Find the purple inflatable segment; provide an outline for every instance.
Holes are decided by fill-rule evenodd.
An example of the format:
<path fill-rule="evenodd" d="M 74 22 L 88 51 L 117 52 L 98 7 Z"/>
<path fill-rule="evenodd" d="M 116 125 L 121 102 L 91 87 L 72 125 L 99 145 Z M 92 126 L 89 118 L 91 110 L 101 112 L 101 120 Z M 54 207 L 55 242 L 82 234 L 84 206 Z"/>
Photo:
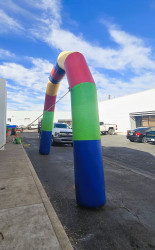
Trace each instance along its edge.
<path fill-rule="evenodd" d="M 46 93 L 45 98 L 44 111 L 54 111 L 55 108 L 56 96 L 50 96 L 47 94 Z"/>

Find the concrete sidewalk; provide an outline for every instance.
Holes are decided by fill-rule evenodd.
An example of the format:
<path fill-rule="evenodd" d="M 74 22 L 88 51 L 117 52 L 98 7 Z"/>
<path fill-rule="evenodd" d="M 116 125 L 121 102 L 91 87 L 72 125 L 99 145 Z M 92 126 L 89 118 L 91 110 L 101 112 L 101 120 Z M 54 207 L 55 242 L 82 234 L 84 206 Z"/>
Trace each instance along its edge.
<path fill-rule="evenodd" d="M 44 249 L 63 249 L 68 250 L 73 249 L 69 240 L 53 208 L 47 196 L 25 151 L 22 144 L 18 144 L 8 143 L 4 151 L 0 151 L 0 250 L 10 250 L 14 249 L 19 250 Z"/>

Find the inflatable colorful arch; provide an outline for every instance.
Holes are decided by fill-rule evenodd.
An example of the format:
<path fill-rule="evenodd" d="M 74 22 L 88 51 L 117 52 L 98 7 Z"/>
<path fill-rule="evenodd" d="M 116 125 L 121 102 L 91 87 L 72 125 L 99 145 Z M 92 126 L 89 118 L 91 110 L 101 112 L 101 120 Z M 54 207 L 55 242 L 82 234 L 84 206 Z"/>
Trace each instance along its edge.
<path fill-rule="evenodd" d="M 60 53 L 58 57 L 56 66 L 52 70 L 48 82 L 46 92 L 42 125 L 42 130 L 39 153 L 42 154 L 50 154 L 54 113 L 56 98 L 61 79 L 63 78 L 66 72 L 69 85 L 71 96 L 72 120 L 74 161 L 75 177 L 75 185 L 77 204 L 87 207 L 94 207 L 103 206 L 106 200 L 105 195 L 104 177 L 102 155 L 99 124 L 98 109 L 96 86 L 84 57 L 80 52 L 69 52 L 65 51 Z"/>

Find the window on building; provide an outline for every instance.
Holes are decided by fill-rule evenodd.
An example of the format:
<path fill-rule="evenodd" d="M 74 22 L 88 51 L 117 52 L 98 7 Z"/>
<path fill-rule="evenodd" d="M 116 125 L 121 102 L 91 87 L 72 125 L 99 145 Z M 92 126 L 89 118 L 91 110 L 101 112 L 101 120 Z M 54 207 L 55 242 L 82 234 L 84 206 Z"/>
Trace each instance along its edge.
<path fill-rule="evenodd" d="M 7 118 L 7 121 L 10 122 L 11 122 L 11 118 Z"/>
<path fill-rule="evenodd" d="M 149 115 L 149 126 L 155 126 L 155 115 L 151 115 L 150 117 Z"/>
<path fill-rule="evenodd" d="M 149 125 L 149 116 L 145 115 L 147 116 L 142 116 L 142 127 L 148 127 Z"/>
<path fill-rule="evenodd" d="M 145 115 L 147 116 L 142 116 L 136 117 L 136 127 L 142 127 L 155 126 L 155 115 Z"/>
<path fill-rule="evenodd" d="M 141 127 L 142 125 L 142 116 L 137 116 L 136 118 L 135 116 L 136 123 L 136 127 Z"/>

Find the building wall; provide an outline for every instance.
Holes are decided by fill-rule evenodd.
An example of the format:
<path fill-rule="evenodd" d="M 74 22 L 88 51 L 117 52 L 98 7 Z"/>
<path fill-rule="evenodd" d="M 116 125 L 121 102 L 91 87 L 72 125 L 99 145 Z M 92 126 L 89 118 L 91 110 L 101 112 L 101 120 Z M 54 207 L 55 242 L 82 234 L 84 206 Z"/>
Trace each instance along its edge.
<path fill-rule="evenodd" d="M 118 132 L 125 132 L 129 129 L 131 129 L 131 124 L 130 113 L 140 112 L 155 111 L 155 89 L 151 89 L 145 91 L 125 96 L 118 98 L 112 99 L 105 101 L 100 102 L 99 105 L 99 115 L 100 121 L 102 121 L 106 123 L 113 123 L 117 124 L 118 128 Z"/>
<path fill-rule="evenodd" d="M 36 118 L 37 119 L 34 123 L 34 124 L 38 124 L 38 117 L 44 112 L 42 111 L 8 111 L 7 114 L 7 124 L 16 125 L 21 126 L 22 125 L 26 126 L 33 122 Z M 55 111 L 54 118 L 54 122 L 57 122 L 59 118 L 60 119 L 71 119 L 71 112 L 67 112 Z"/>
<path fill-rule="evenodd" d="M 125 96 L 118 98 L 112 99 L 105 101 L 99 102 L 98 107 L 99 105 L 99 117 L 100 121 L 102 121 L 106 123 L 112 123 L 117 124 L 118 128 L 118 132 L 125 132 L 129 129 L 133 129 L 135 125 L 135 121 L 131 119 L 130 114 L 130 113 L 143 112 L 147 112 L 154 111 L 155 114 L 155 89 L 151 89 L 145 91 Z M 42 114 L 42 111 L 8 111 L 7 114 L 7 122 L 8 124 L 17 125 L 22 125 L 26 126 L 36 119 L 38 116 Z M 69 111 L 67 112 L 55 111 L 54 120 L 56 122 L 59 120 L 71 120 L 71 112 Z M 38 119 L 35 123 L 33 124 L 38 124 Z M 12 119 L 9 122 L 8 119 Z"/>
<path fill-rule="evenodd" d="M 5 79 L 0 79 L 0 147 L 6 143 L 6 95 L 7 97 L 6 88 L 6 84 Z M 3 148 L 0 150 L 4 150 L 4 146 Z"/>

